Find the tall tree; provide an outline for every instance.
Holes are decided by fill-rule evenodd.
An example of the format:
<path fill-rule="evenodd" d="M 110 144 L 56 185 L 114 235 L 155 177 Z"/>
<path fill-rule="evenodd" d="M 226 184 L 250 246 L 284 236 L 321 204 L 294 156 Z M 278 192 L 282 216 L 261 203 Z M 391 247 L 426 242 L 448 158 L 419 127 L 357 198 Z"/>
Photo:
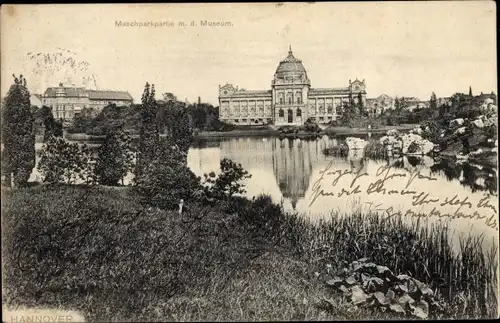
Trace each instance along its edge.
<path fill-rule="evenodd" d="M 104 185 L 117 186 L 121 180 L 122 186 L 124 178 L 132 169 L 133 165 L 134 150 L 131 142 L 131 138 L 123 131 L 122 126 L 108 130 L 104 143 L 98 148 L 95 169 L 95 173 L 98 183 Z"/>
<path fill-rule="evenodd" d="M 358 96 L 358 103 L 359 115 L 364 115 L 364 110 L 363 97 L 361 93 L 359 93 Z"/>
<path fill-rule="evenodd" d="M 192 122 L 189 114 L 187 109 L 181 109 L 175 112 L 173 120 L 174 122 L 170 130 L 171 138 L 172 141 L 187 157 L 187 153 L 190 146 L 193 138 L 192 129 Z"/>
<path fill-rule="evenodd" d="M 63 134 L 62 123 L 55 119 L 50 108 L 46 106 L 44 106 L 38 110 L 38 117 L 42 120 L 44 127 L 44 142 L 47 142 L 48 138 L 52 136 L 60 137 L 64 135 Z"/>
<path fill-rule="evenodd" d="M 437 98 L 435 93 L 433 92 L 431 93 L 430 104 L 430 108 L 433 110 L 437 108 Z"/>
<path fill-rule="evenodd" d="M 395 106 L 396 110 L 398 113 L 404 111 L 407 106 L 405 97 L 401 97 L 400 99 L 396 98 Z"/>
<path fill-rule="evenodd" d="M 395 99 L 394 106 L 395 110 L 398 111 L 400 110 L 400 105 L 401 107 L 400 100 L 397 96 Z"/>
<path fill-rule="evenodd" d="M 352 127 L 354 126 L 354 122 L 356 118 L 356 108 L 352 103 L 351 105 L 351 100 L 348 102 L 343 102 L 342 114 L 340 118 L 340 121 L 341 125 L 346 126 Z"/>
<path fill-rule="evenodd" d="M 140 177 L 147 164 L 155 158 L 155 153 L 159 146 L 159 142 L 160 142 L 158 126 L 156 121 L 157 107 L 157 103 L 155 99 L 155 90 L 154 85 L 150 85 L 146 83 L 142 98 L 142 104 L 140 116 L 141 116 L 141 123 L 139 145 L 137 160 L 136 176 Z"/>
<path fill-rule="evenodd" d="M 471 86 L 469 88 L 469 96 L 472 97 L 473 96 Z"/>
<path fill-rule="evenodd" d="M 35 164 L 35 145 L 34 118 L 31 110 L 30 95 L 26 85 L 26 81 L 21 74 L 18 78 L 14 75 L 14 84 L 11 86 L 5 99 L 5 105 L 2 112 L 2 141 L 3 145 L 2 158 L 2 169 L 6 180 L 10 186 L 13 178 L 14 186 L 25 186 L 28 181 Z"/>
<path fill-rule="evenodd" d="M 93 113 L 91 108 L 83 108 L 79 114 L 75 114 L 74 118 L 73 119 L 72 124 L 68 131 L 76 132 L 80 132 L 89 134 L 91 132 L 94 119 Z"/>

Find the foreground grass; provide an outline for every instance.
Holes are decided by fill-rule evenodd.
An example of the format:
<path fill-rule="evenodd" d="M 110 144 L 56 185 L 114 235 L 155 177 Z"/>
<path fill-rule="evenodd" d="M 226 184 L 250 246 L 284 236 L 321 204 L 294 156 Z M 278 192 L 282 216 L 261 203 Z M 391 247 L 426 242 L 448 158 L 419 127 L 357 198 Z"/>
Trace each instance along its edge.
<path fill-rule="evenodd" d="M 405 225 L 401 222 L 390 223 L 373 216 L 369 222 L 360 215 L 334 219 L 330 222 L 315 225 L 298 216 L 284 215 L 263 200 L 259 202 L 239 201 L 238 208 L 229 210 L 223 206 L 189 205 L 190 211 L 180 216 L 175 212 L 141 208 L 131 188 L 46 187 L 40 186 L 9 192 L 2 192 L 2 250 L 4 269 L 4 286 L 3 301 L 7 306 L 52 307 L 78 310 L 90 321 L 186 321 L 311 320 L 399 318 L 390 314 L 356 308 L 326 287 L 324 283 L 334 271 L 351 261 L 367 256 L 399 273 L 407 271 L 417 278 L 433 282 L 436 289 L 442 288 L 443 299 L 448 289 L 438 284 L 439 279 L 447 278 L 446 269 L 454 276 L 452 295 L 491 287 L 492 278 L 486 274 L 493 270 L 483 253 L 478 253 L 477 244 L 465 244 L 466 255 L 478 254 L 474 257 L 465 259 L 454 256 L 446 242 L 444 234 Z M 481 317 L 496 315 L 489 310 L 493 297 L 491 293 L 462 310 L 463 304 L 453 304 L 451 297 L 448 316 Z M 277 219 L 278 225 L 270 229 L 266 219 Z M 429 271 L 437 277 L 427 277 Z M 470 294 L 469 301 L 478 295 Z"/>
<path fill-rule="evenodd" d="M 11 307 L 18 306 L 64 308 L 80 311 L 90 321 L 122 321 L 271 320 L 289 320 L 326 319 L 334 317 L 319 305 L 324 286 L 306 262 L 296 259 L 234 217 L 222 216 L 222 212 L 216 208 L 194 208 L 189 215 L 180 216 L 176 213 L 156 210 L 141 210 L 135 196 L 127 189 L 120 190 L 101 188 L 63 187 L 52 189 L 45 187 L 36 187 L 5 195 L 2 205 L 2 250 L 4 262 L 4 304 Z M 347 311 L 343 317 L 357 317 Z M 203 219 L 193 220 L 199 214 Z"/>

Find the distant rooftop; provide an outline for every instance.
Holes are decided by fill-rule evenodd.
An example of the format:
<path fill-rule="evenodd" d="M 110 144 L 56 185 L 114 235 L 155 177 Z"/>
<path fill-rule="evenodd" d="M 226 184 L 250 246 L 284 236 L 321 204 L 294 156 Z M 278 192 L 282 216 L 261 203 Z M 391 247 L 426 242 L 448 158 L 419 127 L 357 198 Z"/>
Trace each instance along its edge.
<path fill-rule="evenodd" d="M 128 92 L 124 91 L 100 90 L 87 90 L 83 87 L 66 87 L 59 83 L 59 87 L 48 87 L 43 96 L 44 97 L 57 97 L 58 95 L 66 97 L 80 98 L 81 97 L 87 97 L 91 100 L 114 100 L 133 101 L 132 96 Z"/>
<path fill-rule="evenodd" d="M 342 87 L 343 88 L 311 88 L 309 91 L 309 95 L 313 95 L 311 96 L 318 95 L 326 95 L 346 93 L 349 92 L 349 88 L 345 87 L 346 88 Z"/>
<path fill-rule="evenodd" d="M 118 100 L 129 101 L 133 101 L 133 99 L 129 93 L 125 91 L 111 91 L 91 90 L 86 90 L 89 95 L 89 99 L 92 100 Z"/>

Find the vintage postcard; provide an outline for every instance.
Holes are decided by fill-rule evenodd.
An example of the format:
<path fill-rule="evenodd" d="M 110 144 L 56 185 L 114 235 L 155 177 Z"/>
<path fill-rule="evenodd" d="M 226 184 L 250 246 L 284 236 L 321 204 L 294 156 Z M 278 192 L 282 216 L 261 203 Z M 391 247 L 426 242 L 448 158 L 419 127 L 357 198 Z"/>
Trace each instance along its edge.
<path fill-rule="evenodd" d="M 1 10 L 1 152 L 2 312 L 3 322 L 244 321 L 475 319 L 498 318 L 499 241 L 496 4 L 491 1 L 423 1 L 417 2 L 254 3 L 2 5 Z"/>

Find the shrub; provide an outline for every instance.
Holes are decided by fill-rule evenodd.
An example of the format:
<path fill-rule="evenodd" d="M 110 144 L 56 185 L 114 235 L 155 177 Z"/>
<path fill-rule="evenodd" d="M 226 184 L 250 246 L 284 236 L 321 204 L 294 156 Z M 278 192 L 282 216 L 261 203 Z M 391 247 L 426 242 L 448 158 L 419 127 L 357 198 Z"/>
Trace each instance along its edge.
<path fill-rule="evenodd" d="M 243 227 L 249 228 L 253 232 L 261 236 L 274 240 L 280 239 L 282 236 L 282 224 L 285 223 L 285 217 L 286 215 L 280 205 L 274 203 L 270 195 L 260 194 L 259 196 L 255 197 L 251 200 L 243 197 L 236 196 L 229 200 L 223 201 L 223 211 L 230 214 L 235 214 L 242 223 Z"/>
<path fill-rule="evenodd" d="M 393 274 L 389 268 L 369 262 L 367 258 L 363 258 L 353 262 L 347 267 L 342 268 L 338 275 L 325 283 L 349 297 L 352 303 L 358 306 L 368 306 L 379 309 L 384 312 L 389 311 L 411 315 L 424 319 L 428 317 L 430 313 L 442 314 L 444 307 L 437 300 L 437 298 L 432 289 L 426 284 L 414 278 L 404 274 L 398 275 Z"/>
<path fill-rule="evenodd" d="M 236 163 L 229 159 L 225 158 L 220 161 L 220 169 L 221 173 L 217 176 L 213 173 L 205 174 L 204 188 L 207 193 L 207 195 L 220 200 L 227 199 L 231 199 L 234 194 L 243 194 L 246 192 L 243 181 L 252 177 L 247 171 L 242 168 L 241 164 Z"/>
<path fill-rule="evenodd" d="M 43 147 L 41 153 L 41 157 L 38 165 L 38 169 L 42 175 L 43 182 L 50 183 L 65 183 L 70 184 L 75 183 L 79 178 L 91 183 L 91 179 L 87 176 L 93 172 L 88 168 L 92 167 L 92 161 L 90 149 L 85 144 L 71 143 L 60 137 L 50 137 Z"/>
<path fill-rule="evenodd" d="M 188 201 L 196 190 L 200 189 L 199 179 L 188 167 L 184 161 L 184 154 L 177 146 L 168 141 L 162 141 L 153 160 L 144 165 L 142 176 L 137 179 L 137 189 L 142 199 L 142 203 L 164 209 L 176 209 L 181 198 Z"/>
<path fill-rule="evenodd" d="M 314 133 L 319 133 L 322 131 L 320 127 L 316 123 L 307 121 L 306 122 L 303 127 L 301 127 L 303 131 Z"/>
<path fill-rule="evenodd" d="M 345 143 L 341 143 L 341 144 L 328 148 L 325 148 L 323 152 L 326 156 L 337 156 L 344 157 L 348 155 L 348 147 Z"/>
<path fill-rule="evenodd" d="M 383 144 L 377 141 L 378 142 L 370 142 L 366 145 L 365 150 L 365 156 L 366 156 L 373 159 L 384 159 L 386 156 L 386 149 Z"/>
<path fill-rule="evenodd" d="M 92 134 L 96 132 L 93 128 L 97 128 L 97 125 L 102 123 L 102 118 L 94 118 L 93 112 L 91 108 L 83 108 L 80 113 L 75 115 L 73 119 L 72 124 L 66 129 L 68 133 L 81 133 Z M 103 115 L 106 106 L 101 113 Z M 101 131 L 96 131 L 99 132 Z"/>
<path fill-rule="evenodd" d="M 277 204 L 273 203 L 271 196 L 261 194 L 252 200 L 250 207 L 245 210 L 242 214 L 243 219 L 257 227 L 257 229 L 262 230 L 267 233 L 278 233 L 283 219 L 284 214 L 282 208 Z"/>

